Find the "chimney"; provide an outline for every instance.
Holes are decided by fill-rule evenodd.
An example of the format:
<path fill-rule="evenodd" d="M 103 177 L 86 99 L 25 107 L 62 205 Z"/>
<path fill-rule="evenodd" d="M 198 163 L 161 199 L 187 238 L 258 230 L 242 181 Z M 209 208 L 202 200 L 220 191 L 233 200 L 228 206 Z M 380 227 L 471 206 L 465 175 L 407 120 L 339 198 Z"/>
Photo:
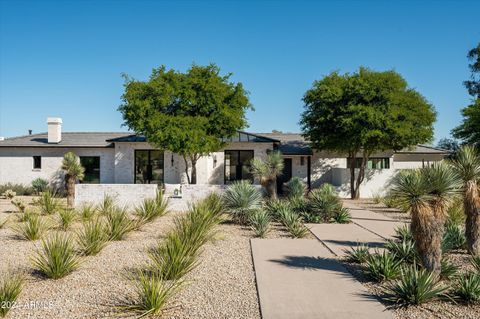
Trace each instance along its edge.
<path fill-rule="evenodd" d="M 47 117 L 48 131 L 48 143 L 57 143 L 61 142 L 61 129 L 62 119 L 60 118 L 49 117 L 48 119 Z"/>
<path fill-rule="evenodd" d="M 4 137 L 0 137 L 0 141 L 4 141 L 6 139 Z"/>
<path fill-rule="evenodd" d="M 32 129 L 28 130 L 28 135 L 32 135 L 32 130 L 30 130 Z"/>

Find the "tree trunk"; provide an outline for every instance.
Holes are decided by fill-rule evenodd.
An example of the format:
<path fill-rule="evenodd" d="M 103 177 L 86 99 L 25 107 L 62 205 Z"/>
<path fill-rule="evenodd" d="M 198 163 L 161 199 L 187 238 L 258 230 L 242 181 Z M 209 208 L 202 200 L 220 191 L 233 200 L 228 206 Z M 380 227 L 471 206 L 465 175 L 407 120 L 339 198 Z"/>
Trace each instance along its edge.
<path fill-rule="evenodd" d="M 350 189 L 351 199 L 355 199 L 356 194 L 355 187 L 355 168 L 356 160 L 355 155 L 356 157 L 356 152 L 350 153 L 349 152 L 350 162 Z"/>
<path fill-rule="evenodd" d="M 363 181 L 364 181 L 366 164 L 368 163 L 369 154 L 368 152 L 364 152 L 362 157 L 362 161 L 359 170 L 359 175 L 358 173 L 355 189 L 355 199 L 358 199 L 360 196 L 360 186 Z"/>
<path fill-rule="evenodd" d="M 187 181 L 190 185 L 191 183 L 191 181 L 190 176 L 188 171 L 189 167 L 187 158 L 184 154 L 183 157 L 185 164 L 185 172 L 187 177 Z"/>
<path fill-rule="evenodd" d="M 477 183 L 473 181 L 469 181 L 466 186 L 466 189 L 464 195 L 464 209 L 466 216 L 465 233 L 467 241 L 467 249 L 469 253 L 475 256 L 480 256 L 480 196 L 478 187 Z"/>
<path fill-rule="evenodd" d="M 66 180 L 67 200 L 67 204 L 68 208 L 72 208 L 74 207 L 75 191 L 75 178 L 67 174 L 66 176 Z"/>
<path fill-rule="evenodd" d="M 191 177 L 191 184 L 195 184 L 197 183 L 197 179 L 196 162 L 197 160 L 195 159 L 191 159 L 192 166 Z"/>
<path fill-rule="evenodd" d="M 269 179 L 265 181 L 265 186 L 264 186 L 267 192 L 268 197 L 271 199 L 275 200 L 277 199 L 276 184 L 276 179 Z"/>

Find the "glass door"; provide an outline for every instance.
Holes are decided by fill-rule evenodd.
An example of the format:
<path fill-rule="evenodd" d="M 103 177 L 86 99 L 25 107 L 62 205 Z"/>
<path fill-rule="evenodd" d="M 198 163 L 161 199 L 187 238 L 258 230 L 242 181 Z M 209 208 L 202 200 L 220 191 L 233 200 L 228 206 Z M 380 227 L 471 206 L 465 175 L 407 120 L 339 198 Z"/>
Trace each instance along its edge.
<path fill-rule="evenodd" d="M 164 173 L 164 155 L 163 151 L 155 150 L 135 150 L 135 165 L 134 182 L 137 183 L 149 184 L 153 183 L 155 184 L 159 184 L 163 183 Z"/>

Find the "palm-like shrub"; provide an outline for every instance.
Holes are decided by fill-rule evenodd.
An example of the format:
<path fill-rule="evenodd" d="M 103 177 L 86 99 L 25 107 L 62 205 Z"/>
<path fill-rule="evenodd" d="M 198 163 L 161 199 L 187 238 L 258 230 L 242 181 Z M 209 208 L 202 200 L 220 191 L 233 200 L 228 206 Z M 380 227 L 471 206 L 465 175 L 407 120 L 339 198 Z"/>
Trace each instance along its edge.
<path fill-rule="evenodd" d="M 43 192 L 40 196 L 34 203 L 39 206 L 41 213 L 45 215 L 51 215 L 55 213 L 61 209 L 62 207 L 60 200 L 58 199 L 56 194 L 50 190 L 46 190 L 48 191 Z"/>
<path fill-rule="evenodd" d="M 49 182 L 46 180 L 41 178 L 37 178 L 33 180 L 31 184 L 32 184 L 32 188 L 33 188 L 36 194 L 39 194 L 47 189 L 48 187 Z"/>
<path fill-rule="evenodd" d="M 136 298 L 123 308 L 130 311 L 137 312 L 140 318 L 147 316 L 157 316 L 161 314 L 165 307 L 167 302 L 178 292 L 182 285 L 181 281 L 165 281 L 157 274 L 144 271 L 140 271 L 134 275 L 133 279 L 135 283 Z"/>
<path fill-rule="evenodd" d="M 476 303 L 480 302 L 480 274 L 471 272 L 463 275 L 459 277 L 457 282 L 455 286 L 454 297 L 468 303 Z"/>
<path fill-rule="evenodd" d="M 255 233 L 256 237 L 264 238 L 269 231 L 270 229 L 271 218 L 267 211 L 263 210 L 257 210 L 250 216 L 249 223 L 251 228 Z"/>
<path fill-rule="evenodd" d="M 400 278 L 385 289 L 386 296 L 385 299 L 402 306 L 417 305 L 442 297 L 447 289 L 447 287 L 440 284 L 437 276 L 433 273 L 425 269 L 418 269 L 415 264 L 414 265 L 401 269 Z"/>
<path fill-rule="evenodd" d="M 78 210 L 78 216 L 80 217 L 82 221 L 87 221 L 94 217 L 96 213 L 96 209 L 94 205 L 92 204 L 83 204 Z"/>
<path fill-rule="evenodd" d="M 393 179 L 390 194 L 398 199 L 400 204 L 407 207 L 412 217 L 411 229 L 415 242 L 417 250 L 424 266 L 427 270 L 439 275 L 441 270 L 441 265 L 442 251 L 441 246 L 446 218 L 447 210 L 456 194 L 457 195 L 460 188 L 459 178 L 450 167 L 442 163 L 429 167 L 415 170 L 403 171 L 397 174 Z"/>
<path fill-rule="evenodd" d="M 37 214 L 31 213 L 28 217 L 25 222 L 13 228 L 14 231 L 26 240 L 37 240 L 41 238 L 51 227 L 50 223 Z"/>
<path fill-rule="evenodd" d="M 251 169 L 254 176 L 259 179 L 261 184 L 265 189 L 267 193 L 269 198 L 274 199 L 278 198 L 276 193 L 277 187 L 277 176 L 281 175 L 284 167 L 284 161 L 282 155 L 279 151 L 273 151 L 268 154 L 266 159 L 264 160 L 258 158 L 254 158 L 251 162 Z"/>
<path fill-rule="evenodd" d="M 37 252 L 36 255 L 32 259 L 34 266 L 47 277 L 55 279 L 62 278 L 78 268 L 79 264 L 79 258 L 76 252 L 72 238 L 68 235 L 57 233 L 48 239 L 42 241 L 42 250 Z"/>
<path fill-rule="evenodd" d="M 403 240 L 398 242 L 396 241 L 389 240 L 385 246 L 388 251 L 396 257 L 398 261 L 409 263 L 413 263 L 417 261 L 418 257 L 415 246 L 414 240 Z"/>
<path fill-rule="evenodd" d="M 238 181 L 227 187 L 223 195 L 223 202 L 225 210 L 238 222 L 245 224 L 248 222 L 249 216 L 253 212 L 261 208 L 262 204 L 262 195 L 256 188 L 247 181 Z"/>
<path fill-rule="evenodd" d="M 76 221 L 77 217 L 76 211 L 74 209 L 70 209 L 66 208 L 67 209 L 61 209 L 58 213 L 58 217 L 59 227 L 63 230 L 65 231 L 69 229 L 74 222 Z"/>
<path fill-rule="evenodd" d="M 383 251 L 381 254 L 377 252 L 377 253 L 369 255 L 366 261 L 366 265 L 365 270 L 366 275 L 375 281 L 380 282 L 397 278 L 400 272 L 401 261 L 398 261 L 395 255 L 387 252 L 388 251 Z"/>
<path fill-rule="evenodd" d="M 77 241 L 80 251 L 84 255 L 95 255 L 99 253 L 105 246 L 109 240 L 109 236 L 106 229 L 105 225 L 100 218 L 96 218 L 98 219 L 88 221 L 83 224 L 83 228 L 77 233 Z"/>
<path fill-rule="evenodd" d="M 473 255 L 480 255 L 480 179 L 480 155 L 478 149 L 472 146 L 463 146 L 457 153 L 455 158 L 452 163 L 455 170 L 462 180 L 462 190 L 464 211 L 466 215 L 466 232 L 467 250 Z"/>
<path fill-rule="evenodd" d="M 289 198 L 302 198 L 305 194 L 307 189 L 305 183 L 298 177 L 293 177 L 286 183 L 287 193 Z"/>
<path fill-rule="evenodd" d="M 109 236 L 109 240 L 117 241 L 123 239 L 127 233 L 133 230 L 135 226 L 134 222 L 130 218 L 128 213 L 125 209 L 121 209 L 116 207 L 106 215 L 106 221 L 107 231 Z"/>
<path fill-rule="evenodd" d="M 463 247 L 465 245 L 466 241 L 465 235 L 461 227 L 453 224 L 447 223 L 445 227 L 445 229 L 442 241 L 442 249 L 444 252 L 455 249 L 459 249 Z"/>
<path fill-rule="evenodd" d="M 81 164 L 79 158 L 75 153 L 71 152 L 67 152 L 64 156 L 62 163 L 61 169 L 65 172 L 65 182 L 67 194 L 67 203 L 68 207 L 72 208 L 74 204 L 75 190 L 75 185 L 78 180 L 83 180 L 84 176 L 84 169 Z"/>
<path fill-rule="evenodd" d="M 25 280 L 23 274 L 4 273 L 0 278 L 0 317 L 5 317 L 11 308 L 14 304 L 22 290 Z"/>
<path fill-rule="evenodd" d="M 345 255 L 345 260 L 348 262 L 361 264 L 367 262 L 368 259 L 370 255 L 369 249 L 368 245 L 361 244 L 359 245 L 350 247 L 350 249 L 344 251 Z"/>

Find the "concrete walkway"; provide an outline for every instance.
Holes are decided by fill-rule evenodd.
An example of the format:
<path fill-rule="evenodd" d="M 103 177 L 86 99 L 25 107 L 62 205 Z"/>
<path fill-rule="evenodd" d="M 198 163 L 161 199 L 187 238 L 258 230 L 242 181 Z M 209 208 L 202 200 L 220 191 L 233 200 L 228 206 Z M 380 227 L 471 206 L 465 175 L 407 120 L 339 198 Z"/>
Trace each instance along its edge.
<path fill-rule="evenodd" d="M 365 289 L 319 241 L 314 239 L 252 239 L 251 244 L 262 317 L 266 319 L 311 319 L 315 318 L 328 319 L 394 319 L 392 313 L 386 310 L 381 303 L 369 295 Z"/>

